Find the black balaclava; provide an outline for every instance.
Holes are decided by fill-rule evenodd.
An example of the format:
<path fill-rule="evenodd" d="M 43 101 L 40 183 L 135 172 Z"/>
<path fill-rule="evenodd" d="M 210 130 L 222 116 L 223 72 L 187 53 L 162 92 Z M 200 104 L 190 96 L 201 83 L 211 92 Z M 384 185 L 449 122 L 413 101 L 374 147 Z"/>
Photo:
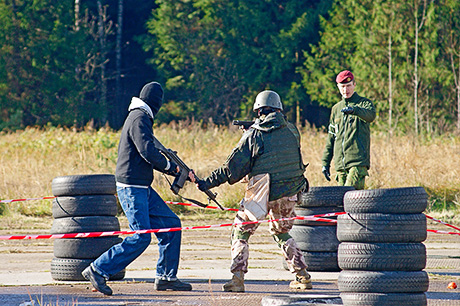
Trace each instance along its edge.
<path fill-rule="evenodd" d="M 143 87 L 140 93 L 139 98 L 145 102 L 150 107 L 152 111 L 154 116 L 157 114 L 163 102 L 163 90 L 161 85 L 157 82 L 150 82 Z"/>
<path fill-rule="evenodd" d="M 266 107 L 260 107 L 262 108 L 258 109 L 258 113 L 257 111 L 259 117 L 263 115 L 267 115 L 273 112 L 276 112 L 277 110 L 277 109 L 270 107 L 264 106 Z"/>

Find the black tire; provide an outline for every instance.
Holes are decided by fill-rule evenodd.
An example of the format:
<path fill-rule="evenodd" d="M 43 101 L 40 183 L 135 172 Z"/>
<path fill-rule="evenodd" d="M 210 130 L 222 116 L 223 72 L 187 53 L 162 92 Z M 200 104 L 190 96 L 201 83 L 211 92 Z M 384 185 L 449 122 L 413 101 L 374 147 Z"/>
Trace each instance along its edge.
<path fill-rule="evenodd" d="M 290 294 L 288 295 L 274 295 L 264 296 L 261 301 L 261 306 L 268 306 L 291 305 L 319 305 L 315 303 L 331 305 L 341 305 L 341 299 L 338 295 L 316 294 Z M 335 302 L 337 304 L 331 304 Z"/>
<path fill-rule="evenodd" d="M 116 193 L 116 189 L 115 176 L 111 174 L 96 174 L 94 175 L 77 175 L 63 176 L 55 177 L 52 181 L 52 192 L 54 196 L 72 196 L 81 195 L 108 194 L 113 195 Z"/>
<path fill-rule="evenodd" d="M 54 280 L 63 281 L 87 281 L 81 274 L 84 269 L 89 266 L 93 259 L 73 259 L 57 258 L 53 258 L 51 264 L 51 275 Z M 114 275 L 109 278 L 109 280 L 122 280 L 125 276 L 125 268 L 123 270 Z"/>
<path fill-rule="evenodd" d="M 108 237 L 86 238 L 58 239 L 54 240 L 54 256 L 58 258 L 90 259 L 94 259 L 98 257 L 114 245 L 120 243 L 124 240 L 117 236 L 112 236 Z"/>
<path fill-rule="evenodd" d="M 369 292 L 374 293 L 420 293 L 428 291 L 429 280 L 428 275 L 425 271 L 413 271 L 409 272 L 397 271 L 358 271 L 344 270 L 339 273 L 338 282 L 338 287 L 340 292 L 354 292 L 365 293 Z"/>
<path fill-rule="evenodd" d="M 346 270 L 382 271 L 419 271 L 425 268 L 426 262 L 426 248 L 424 244 L 420 243 L 348 243 L 344 242 L 339 245 L 338 250 L 338 264 L 341 269 Z"/>
<path fill-rule="evenodd" d="M 338 265 L 338 256 L 337 252 L 311 252 L 303 251 L 304 258 L 306 262 L 308 267 L 308 271 L 317 272 L 337 272 L 341 270 Z"/>
<path fill-rule="evenodd" d="M 344 211 L 351 213 L 383 213 L 406 214 L 421 213 L 427 208 L 428 195 L 423 187 L 407 187 L 405 188 L 379 189 L 361 190 L 349 191 L 344 198 Z"/>
<path fill-rule="evenodd" d="M 116 195 L 83 195 L 81 196 L 72 196 L 58 197 L 53 200 L 52 213 L 54 218 L 55 218 L 86 216 L 116 216 L 118 211 Z"/>
<path fill-rule="evenodd" d="M 297 216 L 307 216 L 324 214 L 331 213 L 339 212 L 343 212 L 342 208 L 334 206 L 326 206 L 322 207 L 307 207 L 309 208 L 301 207 L 296 207 L 295 210 Z M 336 223 L 307 220 L 294 220 L 294 225 L 318 226 L 336 226 Z M 338 218 L 335 216 L 326 218 L 329 219 L 335 220 Z"/>
<path fill-rule="evenodd" d="M 345 193 L 349 191 L 355 190 L 355 188 L 351 186 L 324 186 L 322 187 L 310 187 L 308 192 L 301 194 L 301 199 L 297 206 L 302 207 L 308 207 L 331 206 L 338 206 L 343 207 L 343 201 Z"/>
<path fill-rule="evenodd" d="M 339 242 L 336 235 L 336 227 L 328 226 L 300 226 L 294 225 L 289 233 L 296 242 L 298 246 L 302 251 L 319 252 L 337 252 Z"/>
<path fill-rule="evenodd" d="M 307 270 L 313 272 L 337 272 L 341 270 L 338 265 L 338 256 L 337 252 L 312 252 L 302 251 L 305 261 L 307 265 Z M 286 260 L 283 257 L 283 267 L 285 270 L 289 270 Z"/>
<path fill-rule="evenodd" d="M 354 306 L 376 306 L 387 305 L 410 306 L 427 306 L 427 298 L 425 293 L 341 293 L 340 296 L 343 302 L 343 305 Z"/>
<path fill-rule="evenodd" d="M 337 219 L 337 237 L 339 241 L 344 242 L 399 243 L 411 243 L 424 241 L 427 237 L 427 230 L 426 217 L 423 213 L 415 214 L 389 214 L 367 213 L 358 213 L 354 214 L 346 213 L 348 214 L 339 215 Z"/>
<path fill-rule="evenodd" d="M 88 216 L 86 217 L 73 217 L 54 219 L 50 233 L 53 234 L 76 233 L 96 232 L 113 231 L 120 231 L 120 226 L 119 222 L 117 218 L 112 216 Z"/>

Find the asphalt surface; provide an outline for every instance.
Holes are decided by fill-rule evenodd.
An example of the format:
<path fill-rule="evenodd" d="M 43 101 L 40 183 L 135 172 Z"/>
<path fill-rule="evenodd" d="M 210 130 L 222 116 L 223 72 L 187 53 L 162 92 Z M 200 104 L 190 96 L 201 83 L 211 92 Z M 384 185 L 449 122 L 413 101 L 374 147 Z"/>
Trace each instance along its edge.
<path fill-rule="evenodd" d="M 276 295 L 291 296 L 312 295 L 319 298 L 326 294 L 335 305 L 339 294 L 337 283 L 339 272 L 311 272 L 313 281 L 313 290 L 299 292 L 290 290 L 288 286 L 293 276 L 283 268 L 281 254 L 268 232 L 268 225 L 262 224 L 250 241 L 250 254 L 249 271 L 246 276 L 246 293 L 229 293 L 221 291 L 221 287 L 231 276 L 229 270 L 230 260 L 229 227 L 184 231 L 179 276 L 182 280 L 192 283 L 194 289 L 190 292 L 158 292 L 153 290 L 154 270 L 158 254 L 155 242 L 135 261 L 126 268 L 126 276 L 123 280 L 108 282 L 115 293 L 111 296 L 106 296 L 94 291 L 88 282 L 67 282 L 55 281 L 51 278 L 50 265 L 53 255 L 53 240 L 0 240 L 0 305 L 12 306 L 101 305 L 260 305 L 264 297 Z M 429 306 L 440 305 L 447 306 L 460 304 L 460 289 L 447 289 L 448 282 L 456 282 L 460 287 L 460 236 L 429 233 L 425 244 L 427 248 L 427 271 L 430 277 L 430 286 L 426 294 Z M 0 234 L 48 234 L 52 219 L 39 224 L 29 225 L 2 224 Z M 201 220 L 199 221 L 184 221 L 184 226 L 211 224 L 228 223 L 228 219 L 222 222 Z M 429 224 L 430 229 L 447 230 L 440 225 Z M 121 218 L 122 228 L 127 228 L 125 221 Z M 309 303 L 301 305 L 315 305 Z"/>

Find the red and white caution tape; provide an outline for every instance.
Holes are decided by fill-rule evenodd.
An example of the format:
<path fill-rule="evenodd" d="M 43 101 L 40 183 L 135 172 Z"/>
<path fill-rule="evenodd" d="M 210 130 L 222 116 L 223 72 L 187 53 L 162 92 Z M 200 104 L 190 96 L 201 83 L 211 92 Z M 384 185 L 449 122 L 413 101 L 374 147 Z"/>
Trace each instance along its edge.
<path fill-rule="evenodd" d="M 0 203 L 8 203 L 25 201 L 40 200 L 44 200 L 58 198 L 55 196 L 46 196 L 48 197 L 32 198 L 15 199 L 5 200 L 0 200 Z M 195 204 L 179 202 L 165 201 L 166 204 L 189 206 L 203 208 L 216 209 L 220 209 L 219 207 L 215 206 L 209 206 L 203 207 Z M 230 208 L 225 208 L 225 210 L 232 211 L 238 211 L 238 209 Z"/>
<path fill-rule="evenodd" d="M 460 231 L 460 228 L 455 226 L 442 221 L 434 218 L 430 216 L 426 215 L 426 217 L 432 220 L 440 223 L 447 226 L 455 229 Z"/>
<path fill-rule="evenodd" d="M 242 225 L 280 221 L 286 221 L 300 219 L 314 220 L 330 222 L 336 222 L 336 220 L 324 219 L 319 217 L 333 216 L 345 213 L 331 213 L 327 214 L 310 216 L 299 216 L 288 218 L 274 219 L 244 222 L 240 223 L 232 223 L 212 225 L 170 228 L 129 231 L 121 231 L 99 232 L 77 233 L 56 234 L 36 235 L 18 235 L 0 236 L 0 240 L 20 240 L 43 239 L 51 239 L 74 238 L 86 238 L 110 236 L 121 235 L 156 233 L 178 231 L 197 229 L 204 229 L 224 227 L 236 225 Z"/>
<path fill-rule="evenodd" d="M 303 216 L 298 216 L 294 219 L 303 220 L 317 221 L 324 222 L 337 223 L 337 220 L 333 219 L 323 219 L 325 218 L 346 214 L 346 212 L 340 212 L 336 213 L 330 213 L 317 215 Z"/>
<path fill-rule="evenodd" d="M 209 205 L 205 207 L 200 206 L 196 204 L 180 202 L 166 201 L 164 202 L 167 204 L 178 205 L 194 207 L 210 209 L 220 209 L 219 207 L 215 206 L 211 206 Z M 33 198 L 16 199 L 8 200 L 0 200 L 0 203 L 7 203 L 23 201 L 36 200 L 49 199 L 53 199 L 57 197 L 55 196 L 47 196 L 49 197 Z M 235 208 L 224 208 L 225 211 L 239 211 L 239 209 Z M 328 219 L 324 222 L 327 222 L 332 221 Z M 327 217 L 329 216 L 323 215 L 320 216 Z M 309 217 L 315 217 L 313 216 L 306 216 Z M 331 220 L 333 221 L 335 221 L 335 220 Z"/>
<path fill-rule="evenodd" d="M 220 208 L 216 206 L 209 206 L 203 207 L 195 204 L 179 202 L 165 201 L 166 204 L 180 205 L 187 206 L 203 208 L 214 209 L 219 209 L 220 211 Z M 225 211 L 238 211 L 238 209 L 234 208 L 224 208 Z"/>
<path fill-rule="evenodd" d="M 34 239 L 48 239 L 71 238 L 84 238 L 119 235 L 128 234 L 138 234 L 162 232 L 196 229 L 220 227 L 233 225 L 233 223 L 229 224 L 225 224 L 205 226 L 188 227 L 180 228 L 156 229 L 137 231 L 126 231 L 104 232 L 79 233 L 65 234 L 41 235 L 4 236 L 0 236 L 0 240 Z M 236 223 L 237 224 L 248 224 L 269 222 L 291 220 L 306 220 L 335 223 L 338 221 L 331 219 L 323 219 L 325 218 L 345 214 L 345 212 L 339 213 L 332 213 L 319 215 L 303 216 L 273 220 L 265 220 L 252 222 Z M 24 201 L 53 199 L 57 196 L 48 196 L 48 197 L 0 200 L 0 203 L 8 203 Z M 460 231 L 460 228 L 440 220 L 434 218 L 426 214 L 426 217 L 434 221 Z M 164 202 L 168 204 L 204 208 L 199 205 L 188 203 L 168 201 Z M 426 231 L 441 234 L 447 234 L 460 235 L 460 233 L 437 230 L 431 230 L 429 229 Z M 237 211 L 240 209 L 232 208 L 225 208 L 226 211 Z M 221 209 L 216 206 L 206 206 L 207 209 Z"/>
<path fill-rule="evenodd" d="M 427 229 L 428 232 L 431 232 L 441 234 L 447 234 L 456 235 L 460 235 L 460 233 L 456 232 L 450 232 L 438 230 L 435 230 Z"/>
<path fill-rule="evenodd" d="M 0 200 L 0 203 L 7 203 L 23 201 L 38 200 L 49 199 L 53 199 L 57 197 L 53 196 L 48 196 L 50 197 L 33 198 L 16 199 L 8 200 Z"/>

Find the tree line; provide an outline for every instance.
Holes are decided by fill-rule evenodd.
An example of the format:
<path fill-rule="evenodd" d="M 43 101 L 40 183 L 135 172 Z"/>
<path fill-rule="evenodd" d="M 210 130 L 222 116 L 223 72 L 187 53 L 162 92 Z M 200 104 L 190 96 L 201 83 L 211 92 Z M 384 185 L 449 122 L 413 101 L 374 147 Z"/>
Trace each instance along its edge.
<path fill-rule="evenodd" d="M 379 114 L 374 126 L 396 133 L 426 134 L 452 132 L 460 128 L 460 2 L 453 0 L 340 0 L 160 0 L 152 1 L 130 0 L 66 0 L 62 1 L 40 0 L 0 0 L 0 22 L 3 30 L 0 34 L 0 63 L 3 72 L 0 76 L 0 129 L 15 129 L 33 125 L 58 125 L 82 127 L 88 124 L 120 128 L 126 115 L 130 97 L 137 95 L 144 82 L 159 80 L 165 87 L 165 105 L 158 115 L 157 122 L 192 119 L 206 123 L 227 124 L 234 118 L 252 118 L 251 106 L 257 93 L 265 89 L 275 90 L 281 95 L 288 118 L 300 124 L 327 125 L 328 109 L 340 99 L 334 79 L 337 73 L 347 68 L 356 75 L 358 93 L 373 100 Z"/>

